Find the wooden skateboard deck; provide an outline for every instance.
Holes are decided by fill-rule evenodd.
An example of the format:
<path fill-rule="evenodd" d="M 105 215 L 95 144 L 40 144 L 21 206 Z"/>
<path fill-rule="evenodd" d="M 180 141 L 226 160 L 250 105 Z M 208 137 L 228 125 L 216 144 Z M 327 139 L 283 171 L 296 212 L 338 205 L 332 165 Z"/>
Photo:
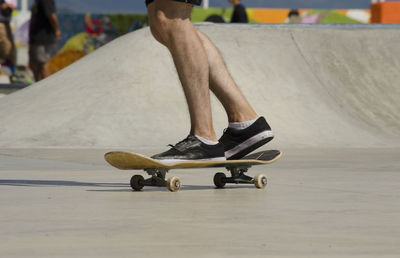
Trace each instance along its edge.
<path fill-rule="evenodd" d="M 160 168 L 169 169 L 197 168 L 216 167 L 231 167 L 248 166 L 270 164 L 281 157 L 281 152 L 277 150 L 270 150 L 268 151 L 264 151 L 251 154 L 239 160 L 213 161 L 184 161 L 169 163 L 163 163 L 162 161 L 156 160 L 141 154 L 119 151 L 110 152 L 105 154 L 105 160 L 111 165 L 122 170 L 131 170 L 154 169 Z"/>
<path fill-rule="evenodd" d="M 131 180 L 131 185 L 134 190 L 141 190 L 145 186 L 167 186 L 170 191 L 179 191 L 181 184 L 179 178 L 173 177 L 165 181 L 165 176 L 168 171 L 172 169 L 204 168 L 219 167 L 224 167 L 231 172 L 232 177 L 226 177 L 224 173 L 217 173 L 214 177 L 214 183 L 218 188 L 222 188 L 227 183 L 254 183 L 259 188 L 264 188 L 266 185 L 266 176 L 260 175 L 255 178 L 249 177 L 243 174 L 251 167 L 255 165 L 263 165 L 272 163 L 281 157 L 282 153 L 278 150 L 267 150 L 248 155 L 239 160 L 213 161 L 182 161 L 170 163 L 164 163 L 141 154 L 121 151 L 114 151 L 105 154 L 105 160 L 111 165 L 122 170 L 143 170 L 153 177 L 145 180 L 142 176 L 138 175 L 133 176 Z"/>

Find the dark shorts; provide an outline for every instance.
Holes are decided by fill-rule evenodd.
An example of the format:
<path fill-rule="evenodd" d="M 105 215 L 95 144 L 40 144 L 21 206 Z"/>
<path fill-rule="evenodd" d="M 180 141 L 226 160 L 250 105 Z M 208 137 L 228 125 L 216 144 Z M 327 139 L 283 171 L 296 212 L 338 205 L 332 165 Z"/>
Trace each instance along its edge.
<path fill-rule="evenodd" d="M 29 62 L 35 64 L 43 64 L 48 62 L 51 57 L 51 52 L 54 48 L 56 44 L 31 44 L 29 47 Z"/>
<path fill-rule="evenodd" d="M 187 3 L 195 5 L 201 5 L 202 1 L 203 0 L 172 0 L 174 1 Z M 146 0 L 145 3 L 146 1 L 146 6 L 147 6 L 155 0 Z"/>

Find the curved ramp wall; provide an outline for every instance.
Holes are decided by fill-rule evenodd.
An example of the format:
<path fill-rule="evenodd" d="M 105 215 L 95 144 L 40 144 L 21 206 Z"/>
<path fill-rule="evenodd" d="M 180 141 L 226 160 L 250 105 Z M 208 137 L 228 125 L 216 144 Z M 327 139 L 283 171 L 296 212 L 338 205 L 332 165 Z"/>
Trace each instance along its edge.
<path fill-rule="evenodd" d="M 277 137 L 269 146 L 278 148 L 327 147 L 400 147 L 400 137 L 400 26 L 360 26 L 338 25 L 333 26 L 281 25 L 227 25 L 201 24 L 197 27 L 207 34 L 220 50 L 233 77 L 256 110 L 268 119 Z M 114 41 L 47 79 L 0 99 L 0 147 L 119 147 L 130 148 L 161 147 L 181 140 L 189 132 L 189 117 L 183 93 L 170 56 L 167 50 L 156 42 L 147 28 L 129 34 Z M 223 107 L 213 98 L 214 121 L 217 134 L 221 134 L 227 123 Z"/>

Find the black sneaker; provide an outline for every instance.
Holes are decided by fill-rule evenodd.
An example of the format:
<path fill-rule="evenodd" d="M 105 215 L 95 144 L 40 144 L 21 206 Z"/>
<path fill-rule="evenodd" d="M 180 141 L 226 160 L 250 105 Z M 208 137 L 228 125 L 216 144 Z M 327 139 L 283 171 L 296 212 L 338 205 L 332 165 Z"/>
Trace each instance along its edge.
<path fill-rule="evenodd" d="M 273 139 L 273 133 L 270 127 L 266 121 L 264 117 L 260 117 L 249 127 L 245 129 L 241 130 L 237 130 L 229 128 L 225 129 L 224 133 L 219 141 L 224 145 L 226 159 L 239 159 L 245 156 L 256 149 L 267 143 Z"/>
<path fill-rule="evenodd" d="M 187 138 L 180 142 L 175 145 L 168 145 L 173 148 L 165 152 L 152 156 L 153 159 L 156 159 L 166 163 L 169 163 L 181 161 L 195 161 L 199 160 L 216 161 L 221 161 L 226 160 L 224 153 L 224 149 L 223 144 L 219 143 L 215 145 L 209 145 L 204 143 L 197 138 L 193 135 L 189 135 Z"/>

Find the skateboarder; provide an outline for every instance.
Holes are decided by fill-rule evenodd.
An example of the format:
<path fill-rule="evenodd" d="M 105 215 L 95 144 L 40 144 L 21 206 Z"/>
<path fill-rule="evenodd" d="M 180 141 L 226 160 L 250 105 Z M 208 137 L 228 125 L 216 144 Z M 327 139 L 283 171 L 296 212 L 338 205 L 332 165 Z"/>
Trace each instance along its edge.
<path fill-rule="evenodd" d="M 54 0 L 35 0 L 32 6 L 30 27 L 29 28 L 29 65 L 33 72 L 36 82 L 44 79 L 50 75 L 49 65 L 50 55 L 58 39 L 59 41 L 61 37 L 61 32 L 59 26 L 58 18 L 56 14 L 56 6 Z"/>
<path fill-rule="evenodd" d="M 273 135 L 271 129 L 266 120 L 255 112 L 231 77 L 219 52 L 212 42 L 202 33 L 196 29 L 190 21 L 190 17 L 193 5 L 200 5 L 202 0 L 146 0 L 151 31 L 155 39 L 168 48 L 172 56 L 187 100 L 191 121 L 191 128 L 190 135 L 167 151 L 153 156 L 153 158 L 166 161 L 183 160 L 214 160 L 237 159 L 242 157 L 273 139 Z M 213 127 L 210 100 L 210 89 L 224 106 L 228 117 L 229 125 L 222 136 L 218 141 Z"/>

